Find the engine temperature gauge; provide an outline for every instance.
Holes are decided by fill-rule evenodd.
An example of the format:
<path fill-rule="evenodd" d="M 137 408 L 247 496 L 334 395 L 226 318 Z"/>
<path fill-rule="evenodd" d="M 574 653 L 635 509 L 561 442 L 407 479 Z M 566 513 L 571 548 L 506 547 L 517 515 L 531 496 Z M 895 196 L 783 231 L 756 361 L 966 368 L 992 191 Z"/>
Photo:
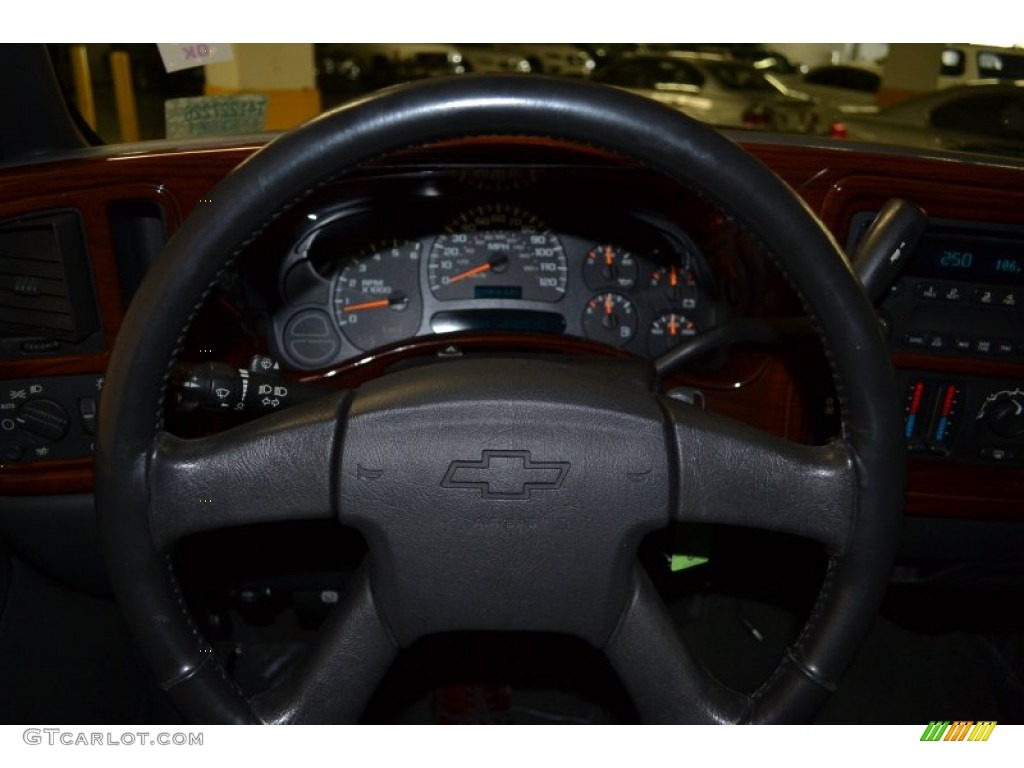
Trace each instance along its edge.
<path fill-rule="evenodd" d="M 613 292 L 605 292 L 595 296 L 587 302 L 582 321 L 584 332 L 588 338 L 611 346 L 622 347 L 630 341 L 635 334 L 638 320 L 634 304 L 623 295 Z"/>
<path fill-rule="evenodd" d="M 648 337 L 648 346 L 651 356 L 657 357 L 674 348 L 687 339 L 695 335 L 697 330 L 695 324 L 684 315 L 674 312 L 669 312 L 661 315 L 652 323 Z"/>

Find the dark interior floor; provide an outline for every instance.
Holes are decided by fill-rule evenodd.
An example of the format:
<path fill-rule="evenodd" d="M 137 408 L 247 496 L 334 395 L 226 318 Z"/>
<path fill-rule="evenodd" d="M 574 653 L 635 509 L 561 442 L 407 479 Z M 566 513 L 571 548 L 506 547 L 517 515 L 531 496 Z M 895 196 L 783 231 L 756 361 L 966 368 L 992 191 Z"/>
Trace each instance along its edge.
<path fill-rule="evenodd" d="M 1024 623 L 1019 586 L 952 579 L 894 583 L 871 633 L 838 691 L 814 722 L 836 724 L 926 724 L 931 720 L 995 720 L 1001 723 L 1024 723 Z M 8 553 L 0 559 L 0 723 L 178 723 L 182 718 L 154 686 L 112 600 L 69 590 Z M 364 716 L 368 722 L 616 723 L 636 720 L 630 701 L 603 657 L 578 640 L 544 635 L 461 634 L 424 639 L 399 657 Z M 724 683 L 750 690 L 770 671 L 797 630 L 815 588 L 816 565 L 801 552 L 758 546 L 673 576 L 663 569 L 653 574 L 688 645 Z M 242 684 L 257 690 L 278 677 L 300 656 L 325 610 L 319 592 L 274 580 L 276 587 L 226 588 L 228 593 L 251 601 L 246 605 L 221 605 L 206 617 L 219 650 Z M 647 559 L 656 563 L 660 553 L 655 545 Z"/>

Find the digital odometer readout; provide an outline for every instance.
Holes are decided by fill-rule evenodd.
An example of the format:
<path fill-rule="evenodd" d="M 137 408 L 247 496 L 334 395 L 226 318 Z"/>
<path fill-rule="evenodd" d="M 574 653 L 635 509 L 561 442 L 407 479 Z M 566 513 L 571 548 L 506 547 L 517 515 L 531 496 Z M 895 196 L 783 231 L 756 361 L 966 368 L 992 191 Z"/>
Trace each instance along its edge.
<path fill-rule="evenodd" d="M 518 300 L 522 299 L 523 292 L 521 286 L 511 286 L 486 285 L 482 286 L 474 286 L 473 291 L 473 298 L 478 300 L 483 299 L 497 299 Z"/>
<path fill-rule="evenodd" d="M 908 273 L 917 276 L 987 284 L 1010 285 L 1024 285 L 1024 241 L 946 234 L 929 234 L 922 239 Z"/>

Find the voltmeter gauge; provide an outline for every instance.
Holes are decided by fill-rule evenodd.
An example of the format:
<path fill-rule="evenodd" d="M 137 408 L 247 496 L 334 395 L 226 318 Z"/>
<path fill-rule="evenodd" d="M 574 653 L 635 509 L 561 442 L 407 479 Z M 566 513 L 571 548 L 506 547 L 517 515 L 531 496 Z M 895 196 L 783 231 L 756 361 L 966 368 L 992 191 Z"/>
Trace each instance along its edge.
<path fill-rule="evenodd" d="M 675 306 L 692 311 L 697 307 L 698 291 L 696 277 L 692 269 L 688 266 L 678 267 L 673 265 L 669 267 L 662 267 L 653 272 L 648 281 L 648 286 L 660 300 L 664 301 L 671 306 Z"/>

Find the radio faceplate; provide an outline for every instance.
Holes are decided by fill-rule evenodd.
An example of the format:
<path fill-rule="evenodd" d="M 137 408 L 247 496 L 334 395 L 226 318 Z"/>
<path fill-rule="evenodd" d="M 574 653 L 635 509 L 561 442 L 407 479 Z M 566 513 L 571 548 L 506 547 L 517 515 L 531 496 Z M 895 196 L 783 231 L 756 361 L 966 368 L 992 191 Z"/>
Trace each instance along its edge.
<path fill-rule="evenodd" d="M 882 302 L 881 315 L 892 349 L 934 355 L 1024 362 L 1024 288 L 906 276 L 896 283 Z"/>
<path fill-rule="evenodd" d="M 881 302 L 881 318 L 893 351 L 964 358 L 1024 362 L 1024 226 L 995 224 L 932 218 L 904 272 Z M 874 213 L 857 214 L 852 223 L 849 246 L 851 253 L 874 218 Z"/>

